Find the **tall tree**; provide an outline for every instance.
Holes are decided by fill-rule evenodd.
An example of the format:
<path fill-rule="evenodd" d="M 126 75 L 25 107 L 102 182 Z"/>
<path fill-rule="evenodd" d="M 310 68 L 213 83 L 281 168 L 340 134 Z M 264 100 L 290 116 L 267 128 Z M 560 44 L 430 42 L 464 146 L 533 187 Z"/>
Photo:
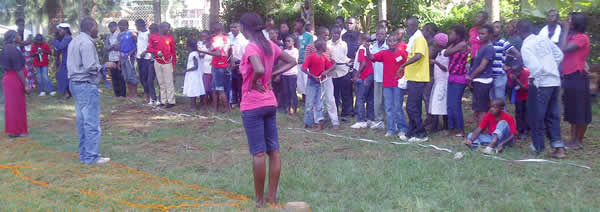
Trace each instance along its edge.
<path fill-rule="evenodd" d="M 220 11 L 220 0 L 210 0 L 210 6 L 209 23 L 209 27 L 214 23 L 218 22 L 219 21 Z"/>
<path fill-rule="evenodd" d="M 160 23 L 161 21 L 161 0 L 153 0 L 153 7 L 154 23 Z"/>
<path fill-rule="evenodd" d="M 78 0 L 78 17 L 79 21 L 80 21 L 86 17 L 88 17 L 86 10 L 87 6 L 87 1 L 85 0 Z"/>
<path fill-rule="evenodd" d="M 387 20 L 387 0 L 378 0 L 378 17 L 380 21 L 383 20 Z"/>
<path fill-rule="evenodd" d="M 53 35 L 56 30 L 56 25 L 64 21 L 64 14 L 63 1 L 61 0 L 46 0 L 44 5 L 48 16 L 48 33 L 49 35 Z"/>
<path fill-rule="evenodd" d="M 16 8 L 15 15 L 16 19 L 21 19 L 25 20 L 25 7 L 26 1 L 24 0 L 17 0 L 16 3 Z"/>
<path fill-rule="evenodd" d="M 486 0 L 486 12 L 489 14 L 490 18 L 489 20 L 493 22 L 495 21 L 499 21 L 500 19 L 500 11 L 499 0 Z"/>

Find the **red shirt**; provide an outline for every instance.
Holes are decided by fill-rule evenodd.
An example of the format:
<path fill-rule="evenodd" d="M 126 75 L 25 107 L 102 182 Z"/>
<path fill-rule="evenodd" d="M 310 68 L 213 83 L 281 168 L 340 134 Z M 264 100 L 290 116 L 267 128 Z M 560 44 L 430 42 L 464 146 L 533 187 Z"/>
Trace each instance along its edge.
<path fill-rule="evenodd" d="M 211 64 L 213 67 L 220 68 L 224 68 L 228 66 L 229 65 L 228 58 L 228 53 L 230 46 L 228 37 L 225 35 L 216 35 L 218 36 L 214 36 L 211 40 L 211 51 L 216 51 L 221 55 L 219 56 L 213 56 L 212 59 Z"/>
<path fill-rule="evenodd" d="M 513 134 L 518 134 L 516 128 L 515 122 L 512 116 L 506 112 L 502 112 L 498 120 L 490 113 L 488 112 L 483 118 L 480 124 L 479 123 L 479 128 L 483 129 L 487 128 L 489 133 L 493 133 L 495 130 L 497 125 L 501 120 L 505 120 L 508 124 L 510 129 L 510 133 Z"/>
<path fill-rule="evenodd" d="M 169 34 L 162 36 L 157 33 L 155 33 L 150 35 L 148 40 L 149 44 L 146 51 L 154 55 L 154 59 L 161 64 L 173 64 L 173 65 L 177 64 L 176 57 L 176 51 L 175 42 L 173 36 Z M 157 55 L 160 50 L 164 56 L 160 57 Z"/>
<path fill-rule="evenodd" d="M 368 59 L 365 55 L 365 50 L 361 48 L 358 53 L 358 62 L 365 62 L 365 66 L 363 70 L 360 72 L 360 76 L 358 77 L 362 80 L 365 80 L 368 76 L 374 73 L 373 65 L 372 61 Z"/>
<path fill-rule="evenodd" d="M 528 69 L 524 67 L 518 79 L 524 87 L 521 87 L 517 92 L 516 100 L 519 101 L 524 101 L 528 99 L 528 82 L 529 82 L 528 78 L 530 75 L 530 73 Z M 508 85 L 512 87 L 518 85 L 510 79 L 511 74 L 509 71 L 508 73 Z"/>
<path fill-rule="evenodd" d="M 406 51 L 407 45 L 407 43 L 405 42 L 401 42 L 396 45 L 396 49 L 402 51 Z"/>
<path fill-rule="evenodd" d="M 406 62 L 408 54 L 405 50 L 396 49 L 396 51 L 392 53 L 389 49 L 387 50 L 383 50 L 373 55 L 374 58 L 373 62 L 383 62 L 383 81 L 382 83 L 383 87 L 394 87 L 398 86 L 398 80 L 404 75 L 404 71 L 401 72 L 399 78 L 396 74 L 402 64 Z"/>
<path fill-rule="evenodd" d="M 479 37 L 478 27 L 474 27 L 469 30 L 469 41 L 471 48 L 471 58 L 474 59 L 476 55 L 478 50 L 480 49 L 483 44 L 479 39 L 478 35 Z"/>
<path fill-rule="evenodd" d="M 577 71 L 584 73 L 585 67 L 585 63 L 590 51 L 590 42 L 589 38 L 586 34 L 582 33 L 578 33 L 573 35 L 568 36 L 568 40 L 567 43 L 572 43 L 570 42 L 576 43 L 579 48 L 575 51 L 564 54 L 564 58 L 562 64 L 562 75 L 566 75 L 574 73 Z"/>
<path fill-rule="evenodd" d="M 318 55 L 316 54 L 318 53 L 311 53 L 305 60 L 301 68 L 304 70 L 308 69 L 310 73 L 318 77 L 326 70 L 331 68 L 333 65 L 327 58 L 324 54 Z M 311 79 L 318 81 L 320 79 L 313 79 L 311 76 Z M 321 80 L 325 78 L 326 77 L 322 77 Z"/>
<path fill-rule="evenodd" d="M 33 66 L 40 67 L 48 66 L 49 65 L 48 54 L 46 53 L 42 53 L 42 61 L 39 60 L 39 56 L 36 53 L 38 52 L 38 48 L 41 48 L 43 52 L 44 51 L 51 52 L 50 46 L 45 42 L 40 43 L 42 44 L 33 43 L 31 47 L 30 54 L 32 55 L 33 59 Z"/>

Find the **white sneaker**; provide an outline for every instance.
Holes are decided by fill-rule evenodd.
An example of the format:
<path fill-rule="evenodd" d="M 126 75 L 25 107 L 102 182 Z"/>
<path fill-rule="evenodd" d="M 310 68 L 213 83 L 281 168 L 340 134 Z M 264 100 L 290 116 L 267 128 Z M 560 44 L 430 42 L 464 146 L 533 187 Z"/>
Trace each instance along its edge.
<path fill-rule="evenodd" d="M 428 141 L 428 137 L 421 138 L 413 137 L 411 138 L 407 141 L 412 142 L 419 143 L 423 142 Z"/>
<path fill-rule="evenodd" d="M 407 141 L 408 139 L 405 134 L 404 132 L 399 132 L 398 135 L 399 139 L 403 141 Z"/>
<path fill-rule="evenodd" d="M 387 133 L 383 136 L 385 137 L 389 137 L 393 135 L 392 133 L 386 132 Z"/>
<path fill-rule="evenodd" d="M 55 93 L 57 92 L 54 91 L 50 92 L 51 97 L 52 96 L 55 96 L 57 94 Z"/>
<path fill-rule="evenodd" d="M 45 92 L 41 92 L 39 95 L 40 97 L 45 96 L 46 96 L 46 93 Z"/>
<path fill-rule="evenodd" d="M 383 121 L 376 121 L 378 122 L 373 122 L 371 126 L 369 127 L 372 129 L 380 129 L 384 128 L 384 124 Z"/>
<path fill-rule="evenodd" d="M 162 103 L 158 100 L 157 100 L 153 102 L 155 103 L 154 104 L 157 106 L 161 104 Z"/>
<path fill-rule="evenodd" d="M 372 121 L 368 120 L 367 123 L 367 127 L 369 128 L 375 123 Z"/>
<path fill-rule="evenodd" d="M 358 122 L 354 124 L 349 127 L 355 129 L 360 129 L 367 128 L 368 126 L 367 122 Z"/>
<path fill-rule="evenodd" d="M 96 164 L 105 164 L 109 162 L 110 160 L 110 158 L 108 158 L 100 157 L 96 162 Z"/>

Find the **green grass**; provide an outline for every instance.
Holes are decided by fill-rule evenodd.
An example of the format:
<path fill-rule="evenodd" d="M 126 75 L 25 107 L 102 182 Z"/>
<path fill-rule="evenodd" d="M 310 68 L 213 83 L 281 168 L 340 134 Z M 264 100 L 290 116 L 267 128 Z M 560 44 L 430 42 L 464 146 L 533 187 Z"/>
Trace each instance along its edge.
<path fill-rule="evenodd" d="M 390 145 L 391 139 L 383 138 L 383 131 L 353 130 L 346 124 L 342 130 L 326 132 L 357 138 L 376 139 L 380 143 L 369 143 L 286 129 L 302 127 L 302 116 L 277 115 L 282 159 L 282 173 L 278 192 L 280 202 L 305 201 L 315 211 L 600 211 L 600 173 L 600 158 L 600 121 L 595 119 L 588 131 L 585 150 L 568 152 L 569 158 L 562 161 L 588 165 L 592 170 L 565 165 L 504 162 L 484 157 L 480 153 L 467 150 L 458 139 L 433 134 L 429 143 L 466 153 L 463 159 L 455 160 L 452 154 L 414 145 Z M 210 188 L 220 189 L 254 198 L 250 157 L 242 125 L 210 118 L 204 119 L 169 116 L 146 107 L 133 105 L 119 99 L 102 98 L 102 134 L 101 153 L 119 163 L 150 174 Z M 77 192 L 63 192 L 48 190 L 39 194 L 40 187 L 15 177 L 6 168 L 0 171 L 0 209 L 17 210 L 27 209 L 74 210 L 146 210 L 105 200 L 93 206 L 93 197 L 77 196 Z M 31 97 L 27 98 L 31 138 L 58 152 L 78 153 L 73 102 L 47 97 Z M 207 195 L 176 186 L 165 187 L 146 185 L 134 189 L 109 178 L 123 173 L 109 167 L 98 168 L 108 173 L 79 168 L 73 172 L 88 172 L 99 176 L 83 186 L 101 192 L 112 192 L 121 199 L 132 199 L 145 189 L 157 200 L 144 199 L 139 201 L 158 204 L 181 203 L 167 198 L 181 191 L 192 195 Z M 45 152 L 27 151 L 26 155 L 16 156 L 18 152 L 4 154 L 0 149 L 0 164 L 20 164 L 14 157 L 43 164 Z M 511 159 L 523 159 L 529 154 L 527 142 L 521 141 L 517 146 L 505 150 L 500 156 Z M 58 167 L 77 166 L 76 158 L 53 159 Z M 52 173 L 58 177 L 50 179 L 40 178 L 59 184 L 79 182 L 76 177 L 61 182 L 60 173 Z M 175 111 L 185 112 L 186 98 L 179 97 Z M 232 114 L 219 116 L 240 121 L 240 113 L 236 111 Z M 594 119 L 600 116 L 600 106 L 594 105 Z M 469 108 L 465 105 L 466 119 L 470 121 Z M 112 95 L 111 91 L 105 88 L 103 95 Z M 568 125 L 563 123 L 563 138 L 566 131 Z M 192 113 L 210 116 L 206 111 Z M 30 191 L 31 195 L 19 195 L 23 191 Z M 231 208 L 211 208 L 215 210 L 231 210 Z M 13 141 L 1 140 L 3 144 Z M 61 202 L 58 206 L 51 201 Z"/>

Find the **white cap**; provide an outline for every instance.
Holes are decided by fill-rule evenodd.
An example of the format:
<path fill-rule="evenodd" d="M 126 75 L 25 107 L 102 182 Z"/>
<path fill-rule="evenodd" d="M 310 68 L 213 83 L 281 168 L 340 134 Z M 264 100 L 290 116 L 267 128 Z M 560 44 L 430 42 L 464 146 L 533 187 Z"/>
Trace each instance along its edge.
<path fill-rule="evenodd" d="M 70 28 L 70 24 L 66 23 L 61 23 L 57 25 L 57 28 Z"/>

